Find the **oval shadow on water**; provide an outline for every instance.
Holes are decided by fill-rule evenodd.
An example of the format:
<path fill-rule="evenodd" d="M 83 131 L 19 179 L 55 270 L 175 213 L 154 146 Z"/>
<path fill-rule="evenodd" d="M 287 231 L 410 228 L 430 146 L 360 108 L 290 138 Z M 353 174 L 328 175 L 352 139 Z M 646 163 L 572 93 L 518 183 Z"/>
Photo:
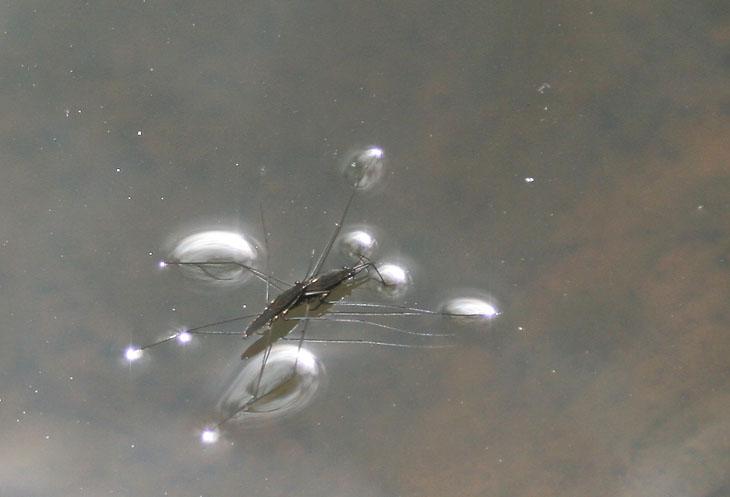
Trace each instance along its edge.
<path fill-rule="evenodd" d="M 246 361 L 245 365 L 221 395 L 215 406 L 227 423 L 236 422 L 251 426 L 271 422 L 299 411 L 310 403 L 322 384 L 325 377 L 324 367 L 318 359 L 309 351 L 296 345 L 273 345 L 261 376 L 261 368 L 264 354 L 259 354 Z"/>

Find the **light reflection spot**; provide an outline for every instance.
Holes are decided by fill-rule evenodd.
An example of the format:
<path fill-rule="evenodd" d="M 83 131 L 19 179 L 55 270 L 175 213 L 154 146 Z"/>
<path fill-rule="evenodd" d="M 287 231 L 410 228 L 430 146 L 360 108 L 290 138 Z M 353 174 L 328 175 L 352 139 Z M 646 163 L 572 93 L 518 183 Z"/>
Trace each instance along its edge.
<path fill-rule="evenodd" d="M 345 234 L 342 238 L 340 244 L 340 251 L 349 258 L 358 258 L 362 257 L 371 258 L 377 248 L 377 241 L 371 234 L 363 230 L 355 230 Z"/>
<path fill-rule="evenodd" d="M 370 147 L 368 148 L 359 150 L 352 154 L 346 163 L 343 172 L 348 182 L 363 189 L 367 189 L 378 183 L 383 174 L 384 154 L 383 150 L 378 147 Z"/>
<path fill-rule="evenodd" d="M 463 297 L 453 299 L 444 306 L 444 312 L 457 316 L 474 317 L 486 319 L 490 319 L 499 315 L 499 311 L 491 304 L 484 300 L 476 298 Z"/>
<path fill-rule="evenodd" d="M 201 432 L 200 438 L 202 443 L 207 444 L 213 444 L 217 442 L 220 437 L 220 432 L 216 429 L 206 429 Z"/>
<path fill-rule="evenodd" d="M 135 347 L 130 347 L 126 349 L 125 353 L 125 357 L 128 362 L 133 362 L 141 358 L 144 352 L 140 349 Z"/>
<path fill-rule="evenodd" d="M 239 233 L 220 230 L 213 230 L 196 233 L 188 236 L 179 241 L 168 260 L 159 263 L 161 269 L 171 265 L 179 266 L 183 274 L 189 277 L 217 285 L 236 285 L 249 279 L 253 274 L 245 267 L 254 265 L 258 255 L 256 251 L 256 243 Z"/>

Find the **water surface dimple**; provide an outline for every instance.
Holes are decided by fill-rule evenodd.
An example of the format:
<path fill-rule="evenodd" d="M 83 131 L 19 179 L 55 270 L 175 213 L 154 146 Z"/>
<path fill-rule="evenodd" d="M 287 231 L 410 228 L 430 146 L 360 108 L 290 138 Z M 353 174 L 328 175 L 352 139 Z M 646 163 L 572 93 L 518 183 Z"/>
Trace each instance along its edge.
<path fill-rule="evenodd" d="M 170 260 L 161 262 L 160 267 L 164 267 L 171 264 L 177 265 L 186 277 L 217 286 L 238 286 L 252 277 L 252 272 L 247 268 L 254 267 L 260 257 L 257 251 L 258 244 L 244 234 L 231 231 L 217 230 L 211 230 L 192 234 L 180 240 L 171 253 Z"/>

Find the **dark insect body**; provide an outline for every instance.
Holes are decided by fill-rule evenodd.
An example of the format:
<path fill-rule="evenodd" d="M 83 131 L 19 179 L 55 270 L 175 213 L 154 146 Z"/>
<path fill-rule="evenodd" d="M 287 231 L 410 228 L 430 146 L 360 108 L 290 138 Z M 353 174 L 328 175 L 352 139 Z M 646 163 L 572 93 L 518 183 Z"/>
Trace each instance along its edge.
<path fill-rule="evenodd" d="M 301 350 L 307 323 L 314 320 L 326 320 L 353 323 L 362 323 L 390 330 L 418 336 L 451 336 L 451 333 L 440 334 L 409 331 L 365 319 L 369 316 L 420 316 L 429 315 L 467 317 L 484 317 L 462 313 L 440 312 L 395 305 L 343 302 L 343 305 L 367 310 L 331 311 L 331 307 L 339 303 L 340 299 L 369 278 L 358 278 L 362 273 L 374 270 L 382 286 L 390 286 L 374 263 L 362 254 L 357 254 L 359 261 L 355 264 L 320 272 L 339 234 L 354 198 L 361 187 L 362 180 L 372 173 L 368 169 L 383 157 L 380 149 L 369 149 L 359 156 L 360 163 L 352 162 L 359 172 L 341 216 L 314 266 L 303 280 L 291 285 L 251 266 L 237 261 L 164 261 L 159 265 L 197 266 L 204 274 L 216 279 L 220 278 L 207 267 L 218 265 L 232 265 L 241 267 L 267 283 L 267 301 L 270 285 L 281 291 L 275 298 L 271 299 L 260 313 L 228 319 L 182 331 L 140 348 L 128 348 L 126 354 L 129 361 L 137 359 L 144 350 L 177 338 L 181 340 L 192 334 L 233 334 L 237 332 L 215 331 L 210 328 L 244 319 L 253 318 L 243 332 L 243 339 L 255 334 L 262 336 L 243 352 L 242 359 L 247 359 L 263 353 L 261 367 L 250 398 L 216 426 L 216 430 L 225 422 L 238 414 L 255 408 L 257 404 L 291 383 L 296 376 L 296 360 L 291 376 L 267 391 L 258 392 L 272 346 L 277 340 L 284 339 L 303 321 L 301 338 L 297 339 Z M 309 340 L 313 342 L 354 343 L 421 348 L 443 347 L 443 345 L 424 345 L 393 343 L 371 340 L 332 340 Z M 266 240 L 266 230 L 264 225 L 264 236 Z"/>

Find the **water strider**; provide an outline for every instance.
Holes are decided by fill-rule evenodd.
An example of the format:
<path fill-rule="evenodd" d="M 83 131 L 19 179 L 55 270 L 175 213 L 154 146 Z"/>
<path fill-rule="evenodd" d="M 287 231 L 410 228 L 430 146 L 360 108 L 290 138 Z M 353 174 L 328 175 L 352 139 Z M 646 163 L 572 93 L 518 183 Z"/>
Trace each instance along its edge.
<path fill-rule="evenodd" d="M 358 191 L 370 185 L 382 175 L 382 151 L 376 147 L 361 152 L 348 163 L 345 174 L 353 187 L 341 216 L 316 262 L 303 280 L 290 284 L 278 279 L 246 262 L 226 260 L 185 261 L 181 260 L 161 261 L 160 266 L 194 267 L 214 280 L 227 279 L 221 268 L 237 267 L 266 282 L 267 305 L 260 313 L 236 317 L 185 330 L 143 347 L 129 347 L 125 357 L 131 362 L 141 357 L 142 351 L 175 339 L 186 343 L 192 334 L 241 334 L 241 332 L 217 331 L 209 328 L 245 319 L 252 319 L 242 334 L 244 339 L 255 334 L 261 336 L 242 353 L 242 360 L 260 356 L 261 363 L 256 378 L 245 387 L 247 398 L 244 402 L 228 402 L 225 408 L 230 414 L 211 430 L 204 431 L 200 438 L 205 442 L 212 442 L 222 424 L 242 412 L 267 412 L 262 406 L 292 390 L 297 382 L 297 367 L 305 336 L 306 326 L 309 322 L 323 320 L 371 325 L 386 330 L 427 337 L 448 336 L 453 334 L 408 331 L 401 328 L 374 321 L 375 317 L 402 316 L 450 316 L 462 318 L 491 318 L 498 312 L 483 300 L 468 306 L 452 304 L 439 311 L 434 311 L 398 305 L 341 301 L 345 296 L 371 277 L 360 277 L 372 270 L 382 288 L 397 288 L 400 282 L 387 271 L 385 277 L 374 262 L 367 257 L 367 240 L 362 246 L 350 247 L 350 252 L 357 257 L 357 263 L 326 271 L 321 271 L 339 235 L 351 205 Z M 274 343 L 280 340 L 292 340 L 287 336 L 303 321 L 302 330 L 291 374 L 261 386 Z M 400 347 L 441 347 L 442 345 L 430 345 L 386 342 L 378 340 L 311 339 L 307 342 L 354 343 Z M 274 299 L 268 301 L 270 285 L 281 291 Z"/>

